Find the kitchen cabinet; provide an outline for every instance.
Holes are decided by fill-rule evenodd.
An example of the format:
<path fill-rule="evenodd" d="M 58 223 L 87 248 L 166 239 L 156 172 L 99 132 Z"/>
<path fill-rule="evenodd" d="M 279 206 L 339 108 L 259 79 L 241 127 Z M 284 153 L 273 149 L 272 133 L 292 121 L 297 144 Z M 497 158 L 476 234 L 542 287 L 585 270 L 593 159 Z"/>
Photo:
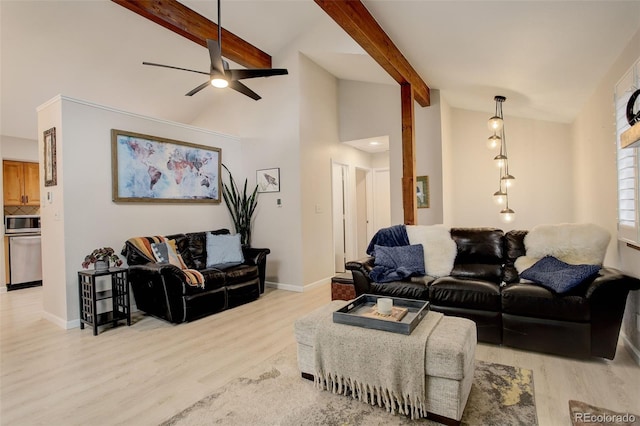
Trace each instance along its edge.
<path fill-rule="evenodd" d="M 40 206 L 40 200 L 39 163 L 13 161 L 5 160 L 3 163 L 3 178 L 4 206 Z"/>

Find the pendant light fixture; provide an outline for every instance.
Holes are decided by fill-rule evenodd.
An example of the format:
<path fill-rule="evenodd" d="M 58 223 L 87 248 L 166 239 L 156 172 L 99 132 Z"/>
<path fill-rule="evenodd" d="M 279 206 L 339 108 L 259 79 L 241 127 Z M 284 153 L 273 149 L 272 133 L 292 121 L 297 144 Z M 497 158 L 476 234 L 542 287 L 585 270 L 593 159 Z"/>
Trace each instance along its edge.
<path fill-rule="evenodd" d="M 498 205 L 504 207 L 500 212 L 501 220 L 506 223 L 514 222 L 515 216 L 515 212 L 509 206 L 509 189 L 514 186 L 515 177 L 509 173 L 509 168 L 502 107 L 503 102 L 507 100 L 505 96 L 495 96 L 494 99 L 496 103 L 495 111 L 495 115 L 490 118 L 488 124 L 489 129 L 494 134 L 488 138 L 487 145 L 489 149 L 494 149 L 500 147 L 499 154 L 494 157 L 494 161 L 499 170 L 499 188 L 493 195 L 494 202 Z"/>

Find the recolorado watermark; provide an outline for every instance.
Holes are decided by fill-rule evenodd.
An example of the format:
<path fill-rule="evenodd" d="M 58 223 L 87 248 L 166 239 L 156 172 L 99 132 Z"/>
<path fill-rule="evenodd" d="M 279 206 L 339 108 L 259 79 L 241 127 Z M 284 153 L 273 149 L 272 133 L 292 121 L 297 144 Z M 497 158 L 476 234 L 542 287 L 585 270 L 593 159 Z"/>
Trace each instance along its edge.
<path fill-rule="evenodd" d="M 628 413 L 620 414 L 597 414 L 586 412 L 575 412 L 574 415 L 574 422 L 593 423 L 605 423 L 603 424 L 611 423 L 615 424 L 620 423 L 632 423 L 636 421 L 636 415 Z"/>

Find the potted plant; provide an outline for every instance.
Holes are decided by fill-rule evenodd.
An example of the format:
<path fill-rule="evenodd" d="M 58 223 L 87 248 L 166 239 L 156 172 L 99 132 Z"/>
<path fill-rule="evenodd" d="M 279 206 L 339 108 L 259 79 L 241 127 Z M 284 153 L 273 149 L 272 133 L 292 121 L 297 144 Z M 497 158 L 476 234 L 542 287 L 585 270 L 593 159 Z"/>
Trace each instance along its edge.
<path fill-rule="evenodd" d="M 115 266 L 120 266 L 123 262 L 114 251 L 111 247 L 101 247 L 103 248 L 94 249 L 89 255 L 85 256 L 84 262 L 82 262 L 82 267 L 86 269 L 93 263 L 95 270 L 104 270 L 109 269 L 111 263 L 115 264 Z"/>
<path fill-rule="evenodd" d="M 236 232 L 241 235 L 241 241 L 242 245 L 250 246 L 251 238 L 251 222 L 257 203 L 258 186 L 256 185 L 254 189 L 251 193 L 247 193 L 248 185 L 247 179 L 245 179 L 243 190 L 241 193 L 229 169 L 223 163 L 223 166 L 229 175 L 229 184 L 223 183 L 223 198 L 232 218 Z"/>

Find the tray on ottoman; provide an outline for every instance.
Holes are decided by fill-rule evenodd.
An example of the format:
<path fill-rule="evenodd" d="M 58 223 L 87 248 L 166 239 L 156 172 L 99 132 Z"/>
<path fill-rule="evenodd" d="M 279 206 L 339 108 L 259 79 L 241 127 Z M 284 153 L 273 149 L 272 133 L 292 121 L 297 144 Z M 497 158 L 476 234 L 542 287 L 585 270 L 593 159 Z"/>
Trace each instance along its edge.
<path fill-rule="evenodd" d="M 373 329 L 409 335 L 413 331 L 428 312 L 429 308 L 429 302 L 421 300 L 417 300 L 389 297 L 393 302 L 393 307 L 406 308 L 408 312 L 400 321 L 393 321 L 368 317 L 363 314 L 370 312 L 373 307 L 377 304 L 377 300 L 380 296 L 368 294 L 363 294 L 353 301 L 337 311 L 333 312 L 333 322 Z"/>

